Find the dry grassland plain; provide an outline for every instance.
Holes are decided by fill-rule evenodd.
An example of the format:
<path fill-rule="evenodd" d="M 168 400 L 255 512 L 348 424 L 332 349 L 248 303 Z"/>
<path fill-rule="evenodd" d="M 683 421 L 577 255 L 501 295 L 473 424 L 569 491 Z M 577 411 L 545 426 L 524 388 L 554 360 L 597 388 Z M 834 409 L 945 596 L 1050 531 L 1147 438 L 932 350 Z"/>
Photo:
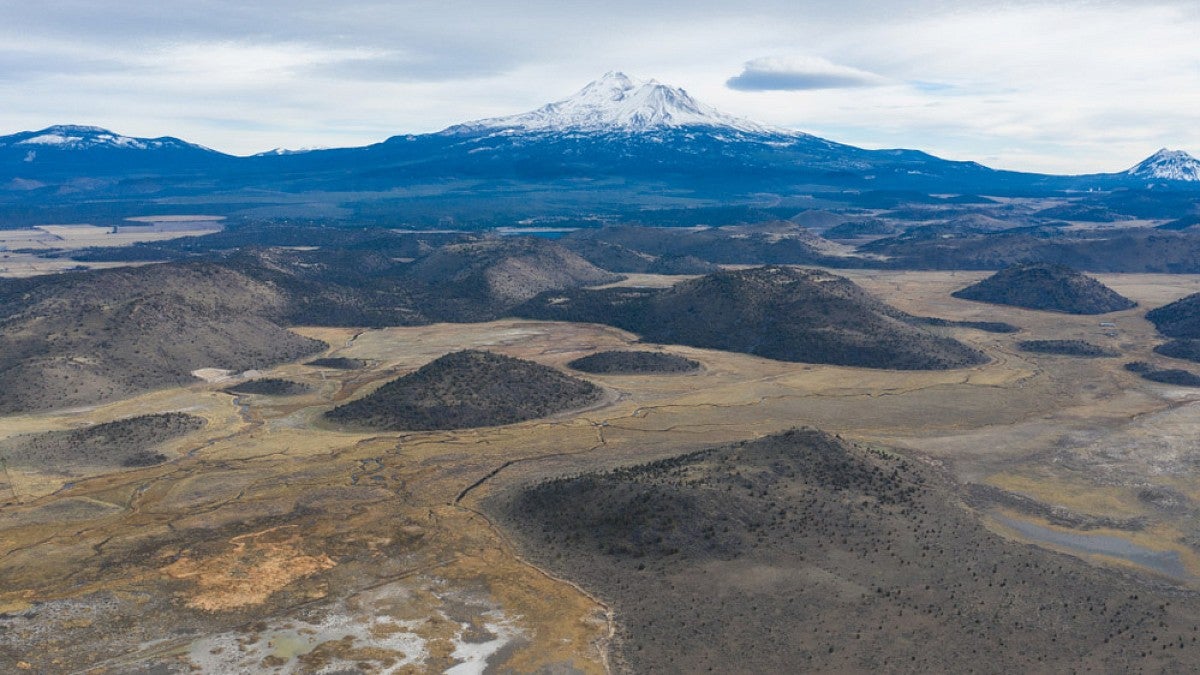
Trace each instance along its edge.
<path fill-rule="evenodd" d="M 485 349 L 557 367 L 597 351 L 638 347 L 636 336 L 609 327 L 523 321 L 369 330 L 301 328 L 296 331 L 332 345 L 326 356 L 362 359 L 367 367 L 345 371 L 290 363 L 261 373 L 310 385 L 303 395 L 284 397 L 224 394 L 229 381 L 165 390 L 98 407 L 0 419 L 0 436 L 73 428 L 149 413 L 180 411 L 206 418 L 206 426 L 157 449 L 171 459 L 158 466 L 116 471 L 67 466 L 52 471 L 6 467 L 0 486 L 0 669 L 119 672 L 142 668 L 283 672 L 354 666 L 394 673 L 485 665 L 522 671 L 604 672 L 613 616 L 599 597 L 522 561 L 508 537 L 477 509 L 490 493 L 543 478 L 623 465 L 807 425 L 871 444 L 893 447 L 947 468 L 963 483 L 990 487 L 964 491 L 964 508 L 977 509 L 998 534 L 1200 590 L 1199 487 L 1200 391 L 1146 382 L 1121 367 L 1127 360 L 1170 361 L 1150 351 L 1159 340 L 1144 311 L 1200 290 L 1200 276 L 1104 275 L 1100 280 L 1141 306 L 1103 317 L 1079 317 L 979 304 L 950 297 L 950 292 L 981 278 L 984 273 L 840 272 L 906 312 L 950 319 L 1008 321 L 1023 331 L 1004 336 L 959 328 L 944 330 L 993 357 L 980 367 L 940 372 L 904 372 L 776 362 L 744 355 L 673 346 L 662 349 L 701 362 L 700 372 L 675 375 L 583 376 L 607 389 L 609 397 L 590 409 L 509 426 L 444 432 L 350 433 L 321 421 L 321 413 L 455 349 Z M 1015 343 L 1033 339 L 1081 339 L 1119 351 L 1123 357 L 1088 359 L 1023 353 Z M 624 283 L 666 283 L 676 279 L 638 277 Z"/>
<path fill-rule="evenodd" d="M 66 251 L 97 247 L 119 247 L 141 242 L 156 242 L 184 237 L 210 234 L 222 230 L 222 216 L 148 216 L 127 219 L 129 224 L 116 227 L 104 227 L 87 224 L 48 225 L 22 229 L 0 229 L 0 277 L 26 277 L 65 271 L 80 267 L 80 263 L 67 258 L 46 258 L 39 255 L 53 251 Z M 100 269 L 146 263 L 90 262 L 83 266 L 90 269 Z"/>

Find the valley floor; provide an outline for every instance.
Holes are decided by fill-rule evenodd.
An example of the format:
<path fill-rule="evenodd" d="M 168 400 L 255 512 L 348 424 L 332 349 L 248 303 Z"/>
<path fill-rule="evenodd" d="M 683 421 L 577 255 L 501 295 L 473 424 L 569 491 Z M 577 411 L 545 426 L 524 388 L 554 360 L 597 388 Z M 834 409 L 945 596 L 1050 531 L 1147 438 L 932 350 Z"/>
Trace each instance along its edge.
<path fill-rule="evenodd" d="M 671 346 L 664 350 L 701 362 L 698 373 L 648 376 L 585 376 L 611 393 L 604 403 L 591 409 L 504 427 L 443 432 L 366 434 L 344 432 L 319 421 L 321 413 L 450 351 L 477 347 L 556 366 L 597 351 L 636 347 L 636 336 L 602 326 L 516 321 L 371 330 L 297 329 L 334 346 L 327 355 L 365 360 L 365 369 L 344 371 L 289 363 L 262 374 L 311 385 L 309 393 L 287 397 L 230 395 L 219 382 L 161 391 L 100 407 L 0 419 L 0 437 L 75 427 L 149 413 L 180 411 L 208 419 L 207 426 L 170 443 L 164 465 L 117 471 L 100 467 L 5 467 L 0 490 L 0 670 L 135 672 L 239 671 L 304 672 L 340 667 L 382 672 L 441 670 L 480 672 L 487 666 L 523 672 L 603 672 L 618 611 L 588 589 L 524 562 L 509 534 L 495 526 L 479 507 L 488 496 L 542 479 L 640 462 L 807 425 L 864 443 L 895 448 L 948 470 L 963 485 L 963 500 L 994 532 L 1138 575 L 1181 593 L 1200 590 L 1199 482 L 1200 391 L 1147 382 L 1122 367 L 1127 361 L 1169 362 L 1150 351 L 1158 339 L 1144 311 L 1200 290 L 1197 276 L 1101 275 L 1100 280 L 1142 306 L 1102 317 L 1067 316 L 980 304 L 952 298 L 948 293 L 983 277 L 982 273 L 838 271 L 888 302 L 914 314 L 961 320 L 1007 321 L 1023 329 L 1014 335 L 943 329 L 989 354 L 992 362 L 975 368 L 935 372 L 903 372 L 776 362 L 738 354 Z M 1079 338 L 1120 352 L 1122 357 L 1085 359 L 1020 352 L 1017 341 Z"/>

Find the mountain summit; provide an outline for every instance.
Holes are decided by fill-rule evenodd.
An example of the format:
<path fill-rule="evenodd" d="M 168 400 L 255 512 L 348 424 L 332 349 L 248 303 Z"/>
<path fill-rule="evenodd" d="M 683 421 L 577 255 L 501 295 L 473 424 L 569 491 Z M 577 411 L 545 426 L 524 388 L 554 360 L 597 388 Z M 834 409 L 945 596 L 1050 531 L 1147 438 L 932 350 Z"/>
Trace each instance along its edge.
<path fill-rule="evenodd" d="M 131 150 L 179 150 L 184 149 L 211 152 L 206 148 L 171 137 L 149 138 L 140 138 L 121 135 L 100 127 L 77 125 L 54 125 L 38 131 L 28 131 L 6 136 L 0 137 L 0 147 L 24 148 L 30 150 L 50 148 L 61 150 L 86 150 L 96 148 Z"/>
<path fill-rule="evenodd" d="M 1124 173 L 1130 176 L 1158 180 L 1200 182 L 1200 160 L 1183 151 L 1174 151 L 1164 148 Z"/>
<path fill-rule="evenodd" d="M 77 125 L 55 125 L 36 131 L 25 131 L 0 137 L 0 183 L 5 178 L 18 178 L 53 184 L 85 178 L 174 175 L 210 171 L 229 165 L 234 157 L 172 137 L 146 138 L 126 136 L 100 127 Z"/>
<path fill-rule="evenodd" d="M 786 134 L 793 133 L 729 115 L 698 101 L 683 89 L 662 84 L 654 80 L 642 81 L 618 72 L 610 72 L 590 83 L 570 97 L 523 114 L 479 120 L 449 127 L 444 133 L 465 134 L 499 130 L 565 132 L 640 132 L 691 127 L 728 128 L 747 133 Z"/>

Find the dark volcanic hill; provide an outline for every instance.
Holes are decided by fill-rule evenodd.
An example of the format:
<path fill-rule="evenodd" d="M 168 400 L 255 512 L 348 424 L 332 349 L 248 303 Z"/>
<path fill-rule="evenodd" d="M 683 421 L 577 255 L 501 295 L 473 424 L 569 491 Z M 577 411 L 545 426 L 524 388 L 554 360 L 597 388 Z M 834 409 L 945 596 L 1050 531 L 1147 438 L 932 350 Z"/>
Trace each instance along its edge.
<path fill-rule="evenodd" d="M 315 250 L 264 248 L 241 251 L 224 258 L 221 263 L 283 290 L 288 299 L 285 319 L 292 324 L 360 326 L 421 325 L 439 321 L 488 321 L 501 315 L 508 309 L 542 291 L 618 281 L 621 277 L 599 268 L 551 241 L 529 238 L 498 238 L 425 246 L 414 252 L 407 241 L 394 241 L 395 237 L 384 237 L 352 246 Z"/>
<path fill-rule="evenodd" d="M 355 370 L 363 367 L 367 364 L 363 360 L 345 357 L 323 357 L 307 362 L 306 365 L 322 368 L 328 368 L 338 370 Z"/>
<path fill-rule="evenodd" d="M 486 351 L 466 350 L 445 355 L 406 375 L 390 382 L 364 397 L 338 407 L 325 414 L 333 422 L 355 427 L 385 430 L 443 430 L 504 425 L 547 416 L 593 403 L 602 396 L 602 390 L 591 383 L 567 375 L 551 367 Z"/>
<path fill-rule="evenodd" d="M 828 239 L 851 239 L 868 236 L 885 236 L 899 234 L 902 229 L 892 222 L 873 218 L 867 219 L 850 221 L 842 223 L 823 232 L 822 236 Z"/>
<path fill-rule="evenodd" d="M 1169 341 L 1154 348 L 1155 352 L 1168 357 L 1196 362 L 1200 362 L 1200 340 L 1190 339 L 1179 339 Z"/>
<path fill-rule="evenodd" d="M 952 294 L 957 298 L 1026 308 L 1075 314 L 1100 314 L 1132 308 L 1136 303 L 1116 293 L 1093 278 L 1063 266 L 1044 264 L 1028 264 L 1013 266 Z"/>
<path fill-rule="evenodd" d="M 563 244 L 583 258 L 595 265 L 608 271 L 622 273 L 641 273 L 675 275 L 707 274 L 721 269 L 718 265 L 699 258 L 693 255 L 673 255 L 669 254 L 657 255 L 635 250 L 622 245 L 594 238 L 583 238 L 563 239 Z"/>
<path fill-rule="evenodd" d="M 1148 312 L 1146 318 L 1153 323 L 1160 333 L 1168 337 L 1179 339 L 1200 339 L 1200 293 L 1196 293 Z"/>
<path fill-rule="evenodd" d="M 836 245 L 814 234 L 803 226 L 786 221 L 681 229 L 666 227 L 621 226 L 576 231 L 562 240 L 564 245 L 586 256 L 595 255 L 599 261 L 605 251 L 602 245 L 615 246 L 647 256 L 653 260 L 661 258 L 688 258 L 720 264 L 819 264 L 838 259 L 835 255 Z M 655 271 L 630 269 L 629 271 Z"/>
<path fill-rule="evenodd" d="M 615 282 L 621 280 L 620 276 L 599 268 L 562 246 L 544 239 L 508 237 L 448 245 L 415 262 L 408 271 L 409 276 L 428 286 L 440 289 L 445 296 L 456 301 L 462 299 L 483 299 L 499 305 L 512 305 L 529 299 L 544 291 Z"/>
<path fill-rule="evenodd" d="M 228 387 L 225 391 L 236 394 L 245 394 L 275 396 L 294 396 L 307 393 L 312 390 L 308 385 L 298 382 L 277 378 L 267 378 L 263 379 L 251 380 Z"/>
<path fill-rule="evenodd" d="M 613 288 L 601 290 L 546 293 L 515 309 L 516 315 L 529 318 L 610 324 L 639 334 L 648 341 L 741 352 L 780 360 L 897 369 L 947 369 L 985 363 L 986 356 L 951 338 L 935 334 L 923 326 L 920 319 L 897 310 L 860 289 L 850 280 L 823 271 L 775 267 L 765 267 L 738 271 L 725 271 L 686 281 L 668 289 Z"/>
<path fill-rule="evenodd" d="M 1200 614 L 1200 603 L 1194 595 L 1156 588 L 1072 558 L 1006 540 L 990 532 L 962 505 L 956 487 L 936 469 L 898 454 L 860 447 L 810 429 L 796 431 L 617 470 L 558 479 L 494 495 L 484 506 L 516 536 L 523 556 L 593 591 L 613 608 L 618 629 L 612 647 L 618 668 L 634 672 L 895 672 L 1191 672 L 1199 663 L 1191 642 Z"/>
<path fill-rule="evenodd" d="M 0 279 L 0 414 L 91 404 L 122 398 L 154 388 L 197 382 L 190 372 L 208 367 L 236 370 L 263 368 L 320 351 L 324 344 L 290 332 L 274 322 L 286 307 L 287 298 L 278 288 L 217 265 L 201 263 L 176 263 L 16 280 Z"/>
<path fill-rule="evenodd" d="M 1063 265 L 1092 272 L 1163 273 L 1179 274 L 1200 272 L 1200 237 L 1183 232 L 1138 229 L 1110 231 L 1063 232 L 1052 222 L 1043 227 L 1017 228 L 1008 231 L 923 237 L 908 234 L 877 240 L 859 247 L 858 252 L 886 257 L 886 261 L 879 264 L 898 269 L 997 270 L 1010 266 L 1033 262 Z M 1162 214 L 1177 213 L 1188 206 L 1162 204 Z"/>
<path fill-rule="evenodd" d="M 1180 386 L 1195 387 L 1200 387 L 1200 376 L 1187 370 L 1181 369 L 1160 369 L 1147 362 L 1132 362 L 1125 365 L 1126 370 L 1139 374 L 1144 379 L 1155 382 Z"/>
<path fill-rule="evenodd" d="M 131 467 L 158 464 L 168 459 L 165 455 L 155 452 L 156 448 L 166 442 L 202 428 L 207 423 L 203 418 L 176 412 L 147 415 L 123 419 L 78 429 L 27 434 L 0 440 L 0 457 L 11 467 L 33 468 L 45 471 L 68 471 L 80 467 Z"/>
<path fill-rule="evenodd" d="M 1018 346 L 1022 351 L 1052 355 L 1073 356 L 1088 358 L 1109 358 L 1119 356 L 1118 352 L 1081 340 L 1030 340 L 1018 342 Z"/>
<path fill-rule="evenodd" d="M 700 369 L 700 365 L 697 361 L 673 354 L 643 351 L 607 351 L 595 353 L 572 361 L 567 365 L 572 369 L 595 374 L 661 374 L 694 372 Z"/>

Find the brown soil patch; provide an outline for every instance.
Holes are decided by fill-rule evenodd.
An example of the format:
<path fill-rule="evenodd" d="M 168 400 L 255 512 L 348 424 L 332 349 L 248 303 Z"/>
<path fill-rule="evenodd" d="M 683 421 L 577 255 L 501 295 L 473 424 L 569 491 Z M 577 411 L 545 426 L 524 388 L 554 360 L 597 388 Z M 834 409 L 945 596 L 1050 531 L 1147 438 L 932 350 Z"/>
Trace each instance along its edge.
<path fill-rule="evenodd" d="M 194 558 L 185 554 L 159 570 L 173 578 L 194 581 L 196 591 L 186 602 L 188 607 L 214 612 L 230 610 L 263 603 L 275 592 L 302 578 L 334 567 L 336 563 L 325 554 L 309 555 L 303 552 L 301 536 L 293 528 L 279 527 L 236 537 L 230 540 L 232 547 L 224 553 L 202 558 Z"/>

